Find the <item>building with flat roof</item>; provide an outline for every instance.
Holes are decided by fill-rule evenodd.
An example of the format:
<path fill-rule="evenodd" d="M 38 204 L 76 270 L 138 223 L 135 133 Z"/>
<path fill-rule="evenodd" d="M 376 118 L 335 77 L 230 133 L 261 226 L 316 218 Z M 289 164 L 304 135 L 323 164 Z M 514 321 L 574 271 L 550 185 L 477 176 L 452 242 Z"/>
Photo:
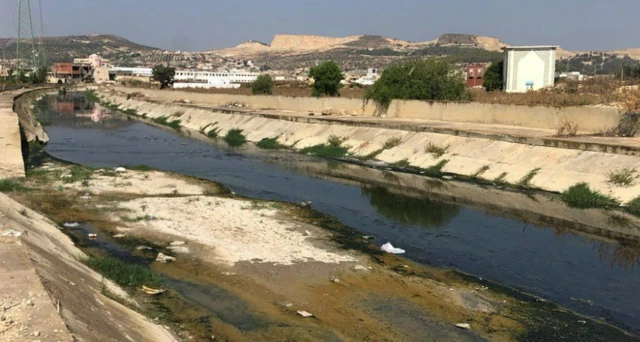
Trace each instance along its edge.
<path fill-rule="evenodd" d="M 504 73 L 503 77 L 504 83 L 504 90 L 507 92 L 525 92 L 531 90 L 537 90 L 548 87 L 554 86 L 556 52 L 557 46 L 547 45 L 549 46 L 519 46 L 503 47 L 504 55 Z"/>
<path fill-rule="evenodd" d="M 239 70 L 231 70 L 230 72 L 216 71 L 204 71 L 182 70 L 176 70 L 175 74 L 173 88 L 239 88 L 241 83 L 251 83 L 256 80 L 259 75 L 258 73 L 246 72 Z"/>

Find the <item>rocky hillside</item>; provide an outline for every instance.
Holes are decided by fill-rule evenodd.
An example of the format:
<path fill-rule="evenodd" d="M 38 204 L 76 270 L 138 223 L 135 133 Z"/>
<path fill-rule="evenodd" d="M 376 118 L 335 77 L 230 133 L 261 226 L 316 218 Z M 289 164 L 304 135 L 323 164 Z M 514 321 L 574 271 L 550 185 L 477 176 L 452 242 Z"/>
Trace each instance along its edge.
<path fill-rule="evenodd" d="M 48 61 L 53 62 L 57 62 L 70 61 L 74 58 L 82 58 L 94 53 L 99 53 L 107 58 L 117 59 L 124 58 L 128 55 L 144 53 L 159 50 L 155 48 L 135 43 L 121 37 L 114 35 L 97 35 L 64 36 L 60 37 L 46 37 L 42 38 L 42 44 Z M 9 38 L 0 38 L 0 45 L 4 47 L 7 59 L 15 58 L 17 40 Z"/>

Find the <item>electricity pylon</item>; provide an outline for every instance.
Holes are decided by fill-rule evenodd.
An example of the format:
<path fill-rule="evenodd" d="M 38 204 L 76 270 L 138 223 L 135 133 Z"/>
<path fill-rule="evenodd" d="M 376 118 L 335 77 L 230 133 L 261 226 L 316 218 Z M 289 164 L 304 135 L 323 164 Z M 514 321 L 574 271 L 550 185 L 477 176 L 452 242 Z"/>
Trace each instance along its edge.
<path fill-rule="evenodd" d="M 19 0 L 18 11 L 18 31 L 16 49 L 16 65 L 17 69 L 26 68 L 34 70 L 39 66 L 38 61 L 39 57 L 36 48 L 36 41 L 33 26 L 31 7 L 31 0 Z"/>

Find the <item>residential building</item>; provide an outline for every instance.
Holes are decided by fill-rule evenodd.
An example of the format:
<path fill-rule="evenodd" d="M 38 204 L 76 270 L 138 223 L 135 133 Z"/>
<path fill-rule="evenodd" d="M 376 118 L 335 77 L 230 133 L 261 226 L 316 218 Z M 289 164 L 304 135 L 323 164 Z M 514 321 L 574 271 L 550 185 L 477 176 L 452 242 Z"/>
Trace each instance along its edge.
<path fill-rule="evenodd" d="M 482 87 L 484 75 L 487 68 L 487 64 L 481 63 L 474 63 L 476 64 L 471 64 L 466 67 L 465 74 L 466 81 L 467 87 L 473 88 L 476 87 Z"/>
<path fill-rule="evenodd" d="M 504 53 L 504 87 L 506 92 L 525 92 L 531 90 L 535 90 L 554 86 L 556 50 L 559 46 L 513 46 L 511 47 L 503 47 Z"/>
<path fill-rule="evenodd" d="M 108 67 L 104 66 L 99 66 L 101 67 L 95 67 L 93 70 L 93 74 L 94 82 L 98 84 L 105 83 L 110 81 L 110 71 Z"/>
<path fill-rule="evenodd" d="M 220 71 L 205 71 L 183 70 L 177 70 L 174 79 L 174 88 L 239 88 L 241 83 L 250 83 L 256 80 L 259 75 L 258 73 L 245 72 L 241 70 L 236 70 L 234 69 L 228 72 Z"/>

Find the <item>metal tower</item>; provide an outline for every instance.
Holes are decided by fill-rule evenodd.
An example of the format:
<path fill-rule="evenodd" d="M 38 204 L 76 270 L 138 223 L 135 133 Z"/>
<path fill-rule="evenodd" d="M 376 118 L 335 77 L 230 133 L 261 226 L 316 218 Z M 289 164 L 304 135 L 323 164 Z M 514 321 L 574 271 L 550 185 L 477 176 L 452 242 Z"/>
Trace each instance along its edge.
<path fill-rule="evenodd" d="M 38 67 L 38 63 L 39 57 L 36 48 L 36 41 L 33 26 L 31 7 L 31 0 L 19 0 L 18 9 L 18 31 L 16 49 L 16 69 L 20 70 L 21 68 L 34 69 Z"/>

